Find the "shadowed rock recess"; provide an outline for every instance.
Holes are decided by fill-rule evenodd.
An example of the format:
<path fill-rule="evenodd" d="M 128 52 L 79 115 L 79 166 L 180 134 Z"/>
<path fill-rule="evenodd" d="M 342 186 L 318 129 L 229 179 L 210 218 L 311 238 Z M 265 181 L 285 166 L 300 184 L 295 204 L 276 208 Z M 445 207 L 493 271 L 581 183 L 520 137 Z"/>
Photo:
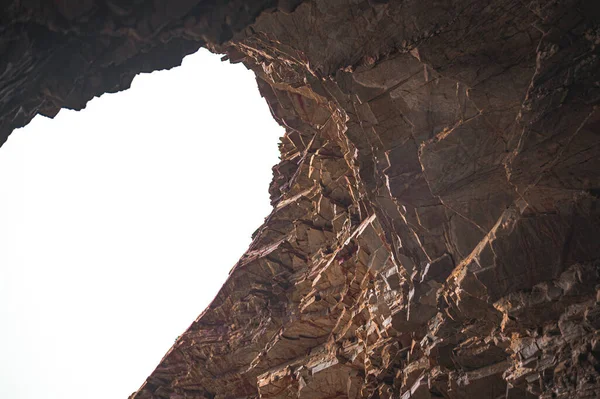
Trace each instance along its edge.
<path fill-rule="evenodd" d="M 230 0 L 94 0 L 8 1 L 0 14 L 0 140 L 39 113 L 53 117 L 62 107 L 80 109 L 94 96 L 127 88 L 135 74 L 178 65 L 183 57 L 203 46 L 255 71 L 260 91 L 276 120 L 287 130 L 280 143 L 281 157 L 270 188 L 273 209 L 214 301 L 176 342 L 132 399 L 324 398 L 600 398 L 600 109 L 600 18 L 595 0 L 406 0 L 402 1 L 320 0 Z"/>

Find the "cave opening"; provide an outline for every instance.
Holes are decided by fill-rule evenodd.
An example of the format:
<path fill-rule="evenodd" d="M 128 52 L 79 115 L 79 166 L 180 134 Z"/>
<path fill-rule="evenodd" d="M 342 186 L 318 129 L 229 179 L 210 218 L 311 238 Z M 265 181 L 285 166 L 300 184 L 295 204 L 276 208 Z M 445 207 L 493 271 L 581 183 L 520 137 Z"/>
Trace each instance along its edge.
<path fill-rule="evenodd" d="M 274 118 L 286 128 L 279 146 L 281 155 L 269 189 L 274 208 L 210 305 L 180 336 L 130 399 L 214 399 L 437 398 L 600 398 L 600 277 L 599 128 L 600 34 L 596 3 L 590 0 L 547 2 L 492 1 L 487 2 L 275 0 L 147 1 L 59 1 L 50 3 L 10 1 L 0 17 L 0 142 L 38 113 L 53 115 L 61 108 L 81 109 L 93 96 L 127 89 L 136 74 L 178 66 L 183 57 L 203 46 L 251 69 Z M 101 339 L 86 333 L 98 327 L 93 317 L 69 331 L 63 347 L 80 349 L 85 362 L 73 363 L 94 378 L 87 383 L 49 361 L 35 368 L 60 369 L 52 385 L 86 395 L 96 387 L 114 387 L 123 376 L 114 373 L 132 366 L 116 355 L 108 368 L 92 368 Z M 223 172 L 233 155 L 230 142 L 260 158 L 232 134 L 223 145 L 184 146 L 201 160 L 210 149 L 220 160 L 201 168 L 206 177 L 188 179 L 202 187 L 242 172 Z M 40 349 L 46 319 L 39 317 L 26 325 L 28 351 Z M 210 195 L 244 212 L 249 208 L 244 199 L 214 187 Z M 5 362 L 1 379 L 29 372 L 18 352 L 19 365 Z M 138 339 L 162 323 L 150 307 Z M 215 230 L 234 218 L 228 209 L 208 231 L 213 237 L 232 236 Z M 197 229 L 208 226 L 212 208 L 198 205 Z M 170 133 L 179 117 L 161 127 L 160 139 L 178 142 Z M 197 103 L 184 109 L 198 117 L 216 117 Z M 244 115 L 231 112 L 217 119 L 219 125 L 231 124 Z M 224 251 L 214 246 L 200 255 L 236 253 L 229 243 Z M 226 110 L 239 88 L 220 87 L 218 92 L 228 94 Z M 76 322 L 97 309 L 91 308 L 69 313 Z M 236 194 L 255 182 L 253 178 L 239 178 Z M 150 292 L 159 309 L 167 291 Z M 165 108 L 147 106 L 138 121 Z M 38 374 L 27 374 L 27 383 L 43 385 Z M 164 278 L 160 287 L 185 288 Z M 145 197 L 129 208 L 138 211 L 148 201 Z M 192 276 L 170 271 L 180 280 L 194 280 Z M 96 271 L 104 271 L 111 262 L 98 262 Z M 144 138 L 153 136 L 136 123 Z M 49 229 L 35 234 L 46 236 L 56 233 Z M 63 306 L 75 306 L 67 294 Z M 164 172 L 157 168 L 151 182 Z M 194 316 L 203 305 L 194 303 Z"/>
<path fill-rule="evenodd" d="M 0 151 L 0 312 L 4 327 L 0 331 L 0 375 L 0 396 L 15 399 L 39 397 L 63 399 L 76 398 L 84 391 L 87 398 L 126 397 L 138 387 L 177 338 L 210 302 L 249 243 L 251 234 L 270 212 L 268 193 L 272 166 L 278 162 L 277 140 L 283 133 L 257 89 L 254 74 L 241 65 L 221 61 L 219 56 L 204 49 L 185 58 L 181 67 L 137 76 L 129 90 L 96 98 L 82 111 L 63 110 L 52 120 L 38 115 L 27 127 L 14 132 Z M 111 384 L 97 384 L 98 379 L 110 379 Z"/>

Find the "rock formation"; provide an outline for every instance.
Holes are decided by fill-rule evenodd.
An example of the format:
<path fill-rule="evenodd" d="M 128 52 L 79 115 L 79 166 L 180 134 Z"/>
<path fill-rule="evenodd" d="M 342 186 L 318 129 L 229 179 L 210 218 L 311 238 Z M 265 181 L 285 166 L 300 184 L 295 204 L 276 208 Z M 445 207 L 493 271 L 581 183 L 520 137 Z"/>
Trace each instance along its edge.
<path fill-rule="evenodd" d="M 159 0 L 11 1 L 0 14 L 0 139 L 39 113 L 53 117 L 62 107 L 81 109 L 94 95 L 125 89 L 137 73 L 176 66 L 185 55 L 203 46 L 253 70 L 274 118 L 286 129 L 270 190 L 273 209 L 214 301 L 181 336 L 132 399 L 325 398 L 600 398 L 600 109 L 600 9 L 594 0 L 298 0 Z"/>

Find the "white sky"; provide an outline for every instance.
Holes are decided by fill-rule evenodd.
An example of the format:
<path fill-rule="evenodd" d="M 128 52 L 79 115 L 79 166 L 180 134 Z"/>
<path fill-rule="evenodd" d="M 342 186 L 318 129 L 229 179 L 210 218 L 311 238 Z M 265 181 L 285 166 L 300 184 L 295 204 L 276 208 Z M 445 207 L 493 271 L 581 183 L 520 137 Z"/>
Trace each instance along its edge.
<path fill-rule="evenodd" d="M 220 58 L 203 50 L 185 59 L 182 67 L 136 77 L 129 91 L 97 97 L 81 112 L 62 110 L 54 120 L 38 116 L 26 128 L 15 131 L 0 151 L 0 399 L 125 399 L 141 385 L 176 339 L 212 300 L 232 267 L 250 243 L 250 236 L 270 211 L 268 192 L 272 166 L 278 162 L 277 142 L 283 131 L 273 120 L 264 99 L 260 98 L 254 78 L 243 66 L 220 62 Z"/>

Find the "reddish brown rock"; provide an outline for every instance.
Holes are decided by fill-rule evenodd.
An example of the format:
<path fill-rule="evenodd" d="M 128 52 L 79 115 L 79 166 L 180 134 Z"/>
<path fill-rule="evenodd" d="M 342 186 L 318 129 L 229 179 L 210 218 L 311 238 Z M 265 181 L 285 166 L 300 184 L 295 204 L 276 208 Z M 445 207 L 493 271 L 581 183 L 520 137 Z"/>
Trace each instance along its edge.
<path fill-rule="evenodd" d="M 286 128 L 270 190 L 273 210 L 212 304 L 193 322 L 132 399 L 373 397 L 378 398 L 590 398 L 600 396 L 600 308 L 598 304 L 600 263 L 600 110 L 600 26 L 598 10 L 593 0 L 533 1 L 252 1 L 96 1 L 78 2 L 10 2 L 1 13 L 0 64 L 0 137 L 27 123 L 36 113 L 54 116 L 61 107 L 81 109 L 94 95 L 127 88 L 134 74 L 178 65 L 182 57 L 204 46 L 254 70 L 260 90 L 277 121 Z"/>

